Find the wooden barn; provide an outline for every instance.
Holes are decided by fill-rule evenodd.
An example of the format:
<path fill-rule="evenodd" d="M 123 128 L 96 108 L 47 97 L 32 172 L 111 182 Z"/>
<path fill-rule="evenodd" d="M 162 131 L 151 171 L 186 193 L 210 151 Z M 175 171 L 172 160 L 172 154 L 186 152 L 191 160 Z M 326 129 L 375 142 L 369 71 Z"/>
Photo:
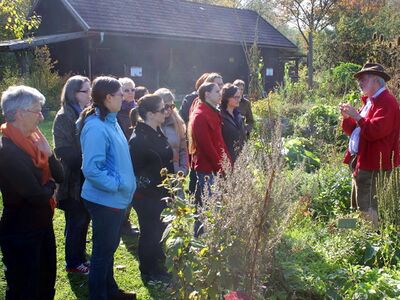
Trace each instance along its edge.
<path fill-rule="evenodd" d="M 222 74 L 226 83 L 240 77 L 247 83 L 249 74 L 243 45 L 251 46 L 256 38 L 264 63 L 263 73 L 266 91 L 270 91 L 277 82 L 282 82 L 285 62 L 291 60 L 297 62 L 299 58 L 297 47 L 283 35 L 255 12 L 250 10 L 229 8 L 180 0 L 40 0 L 35 8 L 36 13 L 42 17 L 42 22 L 38 31 L 32 41 L 5 41 L 0 43 L 0 51 L 24 51 L 39 45 L 48 44 L 52 58 L 58 61 L 57 68 L 60 73 L 82 74 L 92 78 L 98 75 L 130 76 L 138 85 L 145 85 L 151 90 L 161 87 L 167 87 L 183 94 L 192 91 L 195 79 L 204 72 L 216 71 Z"/>

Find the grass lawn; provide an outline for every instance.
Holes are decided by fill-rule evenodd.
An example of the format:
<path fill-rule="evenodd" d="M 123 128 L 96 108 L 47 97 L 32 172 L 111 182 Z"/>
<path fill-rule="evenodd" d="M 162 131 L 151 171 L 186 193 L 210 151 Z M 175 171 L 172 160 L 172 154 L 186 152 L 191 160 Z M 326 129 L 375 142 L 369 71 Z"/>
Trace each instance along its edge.
<path fill-rule="evenodd" d="M 137 241 L 133 239 L 122 237 L 119 247 L 115 255 L 114 266 L 114 272 L 116 280 L 120 288 L 129 291 L 134 291 L 138 294 L 138 299 L 167 299 L 169 298 L 162 286 L 144 286 L 140 277 L 140 273 L 138 268 L 137 247 Z M 63 211 L 57 209 L 54 218 L 54 225 L 57 247 L 57 269 L 56 292 L 55 299 L 88 299 L 88 277 L 84 275 L 70 274 L 65 272 L 64 247 L 64 228 L 65 224 Z M 49 141 L 52 141 L 51 128 L 52 124 L 52 120 L 43 122 L 40 127 L 42 131 Z M 0 299 L 4 299 L 5 295 L 6 283 L 3 271 L 4 267 L 1 262 L 0 285 Z M 137 224 L 135 211 L 133 209 L 130 217 L 133 223 Z M 90 241 L 87 244 L 87 251 L 90 255 L 92 245 Z M 88 236 L 88 241 L 92 240 L 90 232 Z M 2 200 L 0 205 L 2 208 Z"/>

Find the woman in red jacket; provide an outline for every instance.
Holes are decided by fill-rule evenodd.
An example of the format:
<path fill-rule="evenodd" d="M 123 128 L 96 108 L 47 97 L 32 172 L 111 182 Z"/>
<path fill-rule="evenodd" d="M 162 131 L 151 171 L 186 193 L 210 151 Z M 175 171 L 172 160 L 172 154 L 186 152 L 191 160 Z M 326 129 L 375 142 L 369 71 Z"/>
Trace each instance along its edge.
<path fill-rule="evenodd" d="M 229 153 L 222 137 L 222 124 L 220 115 L 217 107 L 221 102 L 220 88 L 214 83 L 203 83 L 198 90 L 199 98 L 201 102 L 195 109 L 190 117 L 189 126 L 189 150 L 192 155 L 193 165 L 197 175 L 196 198 L 196 203 L 201 205 L 201 193 L 204 189 L 206 182 L 206 176 L 209 178 L 207 182 L 208 186 L 213 183 L 213 177 L 221 171 L 223 158 L 226 155 L 230 159 Z"/>

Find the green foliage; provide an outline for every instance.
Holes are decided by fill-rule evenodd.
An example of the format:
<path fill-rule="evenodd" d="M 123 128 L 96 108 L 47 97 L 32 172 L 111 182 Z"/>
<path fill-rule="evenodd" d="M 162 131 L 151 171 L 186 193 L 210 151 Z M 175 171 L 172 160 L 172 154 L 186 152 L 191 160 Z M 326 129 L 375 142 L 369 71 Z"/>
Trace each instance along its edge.
<path fill-rule="evenodd" d="M 0 3 L 0 28 L 2 28 L 0 31 L 0 39 L 21 39 L 25 37 L 28 33 L 38 28 L 42 19 L 34 13 L 27 17 L 31 9 L 31 2 L 27 0 L 2 0 Z"/>
<path fill-rule="evenodd" d="M 348 265 L 346 269 L 338 269 L 330 276 L 330 280 L 336 287 L 336 291 L 332 295 L 332 299 L 369 299 L 373 300 L 386 299 L 398 299 L 400 296 L 400 282 L 398 273 L 386 268 L 381 269 L 379 268 L 371 268 L 367 266 L 355 265 Z"/>
<path fill-rule="evenodd" d="M 57 62 L 51 59 L 49 49 L 45 46 L 46 47 L 36 48 L 34 54 L 34 58 L 32 62 L 30 74 L 26 81 L 27 84 L 36 88 L 44 94 L 46 98 L 46 108 L 50 110 L 57 110 L 60 106 L 60 96 L 62 88 L 65 82 L 65 77 L 60 77 L 54 68 Z"/>
<path fill-rule="evenodd" d="M 295 131 L 299 132 L 301 136 L 308 138 L 312 138 L 320 141 L 327 144 L 336 143 L 338 139 L 337 136 L 342 134 L 337 132 L 339 121 L 339 116 L 337 107 L 332 106 L 328 105 L 320 104 L 311 107 L 306 113 L 299 117 L 295 125 Z"/>
<path fill-rule="evenodd" d="M 299 70 L 299 80 L 296 82 L 292 81 L 289 75 L 289 66 L 287 63 L 285 66 L 285 71 L 284 80 L 283 84 L 278 87 L 277 92 L 288 105 L 298 104 L 308 100 L 308 101 L 312 100 L 312 92 L 308 88 L 307 83 L 307 79 L 306 75 L 307 73 L 307 69 L 303 68 Z"/>
<path fill-rule="evenodd" d="M 311 150 L 312 146 L 308 140 L 304 138 L 298 137 L 289 138 L 284 140 L 284 146 L 285 158 L 288 164 L 292 168 L 298 167 L 300 166 L 304 166 L 306 171 L 309 172 L 314 171 L 319 168 L 320 164 L 320 160 Z"/>
<path fill-rule="evenodd" d="M 335 95 L 340 97 L 349 93 L 350 92 L 358 90 L 357 83 L 353 77 L 354 73 L 355 73 L 361 69 L 361 65 L 356 64 L 352 63 L 348 63 L 340 62 L 339 64 L 329 71 L 325 71 L 324 76 L 322 84 L 324 92 Z"/>
<path fill-rule="evenodd" d="M 378 203 L 379 207 L 378 207 L 380 222 L 382 229 L 394 227 L 394 228 L 399 229 L 400 227 L 400 171 L 397 167 L 393 171 L 389 172 L 382 172 L 378 175 L 377 184 L 377 199 L 379 199 Z"/>
<path fill-rule="evenodd" d="M 325 166 L 317 171 L 316 175 L 318 182 L 318 194 L 312 200 L 310 204 L 310 211 L 314 217 L 322 221 L 326 222 L 348 211 L 350 204 L 351 182 L 348 167 L 338 162 L 339 166 L 331 164 Z"/>
<path fill-rule="evenodd" d="M 53 111 L 57 110 L 60 106 L 60 96 L 62 88 L 65 82 L 65 77 L 61 77 L 54 69 L 56 62 L 51 60 L 49 49 L 45 46 L 40 48 L 36 48 L 31 61 L 29 73 L 25 74 L 22 77 L 17 70 L 7 67 L 2 71 L 2 79 L 0 82 L 0 90 L 2 91 L 8 88 L 9 86 L 23 84 L 36 88 L 46 97 L 45 109 Z"/>

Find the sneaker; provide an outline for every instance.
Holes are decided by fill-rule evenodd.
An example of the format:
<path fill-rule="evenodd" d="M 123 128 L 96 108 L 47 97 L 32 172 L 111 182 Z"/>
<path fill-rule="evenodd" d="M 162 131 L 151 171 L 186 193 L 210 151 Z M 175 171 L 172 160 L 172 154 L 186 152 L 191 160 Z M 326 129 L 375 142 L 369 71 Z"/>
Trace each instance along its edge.
<path fill-rule="evenodd" d="M 87 266 L 83 263 L 78 266 L 74 268 L 66 268 L 66 271 L 69 273 L 78 273 L 86 275 L 90 274 L 89 273 L 89 267 Z"/>

